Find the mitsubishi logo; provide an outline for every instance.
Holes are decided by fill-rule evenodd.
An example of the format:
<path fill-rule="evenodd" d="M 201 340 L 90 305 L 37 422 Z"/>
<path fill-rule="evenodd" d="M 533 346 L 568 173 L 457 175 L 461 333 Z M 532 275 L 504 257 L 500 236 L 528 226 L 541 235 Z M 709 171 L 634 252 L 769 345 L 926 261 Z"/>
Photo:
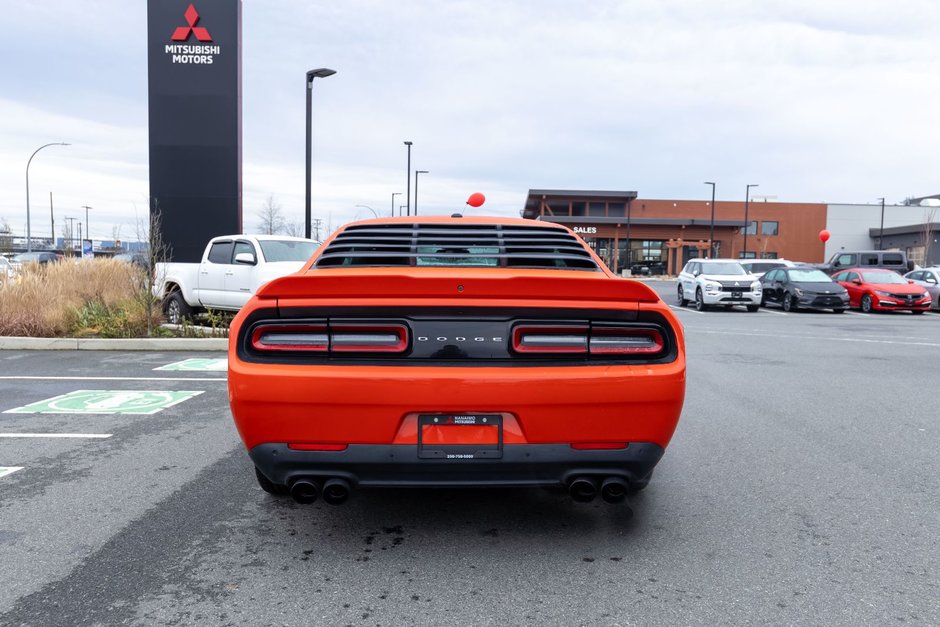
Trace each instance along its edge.
<path fill-rule="evenodd" d="M 171 38 L 174 41 L 187 41 L 192 33 L 195 35 L 198 41 L 203 42 L 213 42 L 212 37 L 206 28 L 195 26 L 200 18 L 199 14 L 191 3 L 184 14 L 188 26 L 181 26 L 176 28 Z"/>

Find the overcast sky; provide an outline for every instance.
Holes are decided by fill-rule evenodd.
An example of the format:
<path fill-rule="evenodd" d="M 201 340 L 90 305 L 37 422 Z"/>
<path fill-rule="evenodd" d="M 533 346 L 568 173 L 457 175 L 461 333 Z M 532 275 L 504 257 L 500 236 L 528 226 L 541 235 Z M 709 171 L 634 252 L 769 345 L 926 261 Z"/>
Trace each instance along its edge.
<path fill-rule="evenodd" d="M 325 65 L 338 74 L 316 82 L 314 96 L 314 216 L 336 225 L 372 215 L 358 203 L 384 214 L 391 210 L 391 192 L 405 192 L 405 139 L 413 140 L 412 165 L 431 172 L 420 179 L 420 212 L 446 213 L 463 208 L 468 194 L 479 190 L 489 197 L 483 212 L 517 216 L 529 188 L 632 190 L 647 198 L 704 198 L 711 193 L 702 181 L 718 181 L 718 199 L 743 200 L 746 183 L 761 184 L 755 193 L 785 201 L 866 202 L 940 193 L 940 37 L 940 3 L 933 1 L 802 0 L 770 1 L 568 0 L 369 1 L 245 0 L 243 4 L 244 230 L 257 231 L 259 206 L 272 194 L 292 221 L 302 221 L 304 174 L 304 71 Z M 92 236 L 110 239 L 116 224 L 127 240 L 148 206 L 146 4 L 145 0 L 36 0 L 5 11 L 0 50 L 0 215 L 19 233 L 25 233 L 25 165 L 33 149 L 52 140 L 73 145 L 44 149 L 30 167 L 33 234 L 49 234 L 49 192 L 53 193 L 57 225 L 64 215 L 84 220 L 82 205 L 91 205 Z"/>

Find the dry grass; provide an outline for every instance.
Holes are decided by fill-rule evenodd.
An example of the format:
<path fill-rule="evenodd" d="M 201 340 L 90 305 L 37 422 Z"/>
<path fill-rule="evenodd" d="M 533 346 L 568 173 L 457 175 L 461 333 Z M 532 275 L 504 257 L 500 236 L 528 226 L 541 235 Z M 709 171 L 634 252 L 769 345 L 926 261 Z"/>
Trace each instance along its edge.
<path fill-rule="evenodd" d="M 130 264 L 100 259 L 74 263 L 70 261 L 44 266 L 33 265 L 25 269 L 17 281 L 0 284 L 0 335 L 46 337 L 79 336 L 138 337 L 147 335 L 147 301 L 146 278 L 140 269 Z"/>

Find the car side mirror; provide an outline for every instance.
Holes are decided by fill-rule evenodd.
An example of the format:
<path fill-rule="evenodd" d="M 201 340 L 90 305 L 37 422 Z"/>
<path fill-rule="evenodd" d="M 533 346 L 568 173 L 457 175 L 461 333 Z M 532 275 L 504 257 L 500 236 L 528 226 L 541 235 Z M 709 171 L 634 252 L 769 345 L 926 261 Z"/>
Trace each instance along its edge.
<path fill-rule="evenodd" d="M 695 270 L 697 271 L 693 271 L 692 274 L 694 277 L 698 277 L 701 273 L 702 272 Z"/>
<path fill-rule="evenodd" d="M 937 280 L 932 277 L 929 277 L 925 279 L 925 282 L 932 284 L 937 284 Z"/>
<path fill-rule="evenodd" d="M 851 282 L 856 285 L 861 285 L 862 283 L 860 279 L 856 278 L 857 279 L 853 279 Z"/>
<path fill-rule="evenodd" d="M 235 255 L 234 260 L 236 264 L 255 265 L 256 261 L 254 254 L 247 252 L 242 252 Z"/>
<path fill-rule="evenodd" d="M 910 284 L 914 284 L 914 281 L 911 279 L 907 279 L 907 283 Z"/>

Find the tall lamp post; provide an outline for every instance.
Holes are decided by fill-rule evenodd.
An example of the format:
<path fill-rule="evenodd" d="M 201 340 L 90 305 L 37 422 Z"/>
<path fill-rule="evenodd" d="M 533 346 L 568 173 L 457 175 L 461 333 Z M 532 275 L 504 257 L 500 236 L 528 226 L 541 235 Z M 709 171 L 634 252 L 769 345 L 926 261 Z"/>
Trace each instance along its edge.
<path fill-rule="evenodd" d="M 371 207 L 366 205 L 358 204 L 354 207 L 361 208 L 365 208 L 370 210 L 374 216 L 374 217 L 378 218 L 379 217 L 377 212 Z"/>
<path fill-rule="evenodd" d="M 881 202 L 881 218 L 879 234 L 879 239 L 878 250 L 883 250 L 883 234 L 884 218 L 885 200 L 883 197 L 879 199 Z"/>
<path fill-rule="evenodd" d="M 91 241 L 90 228 L 89 216 L 88 211 L 94 207 L 88 206 L 82 206 L 83 209 L 85 209 L 85 214 L 86 218 L 85 225 L 85 232 L 88 236 Z"/>
<path fill-rule="evenodd" d="M 27 252 L 31 252 L 31 231 L 30 210 L 29 187 L 29 167 L 34 156 L 41 150 L 47 147 L 56 145 L 61 146 L 69 146 L 69 143 L 59 142 L 53 142 L 41 146 L 34 151 L 27 162 L 26 171 L 26 197 L 27 219 Z"/>
<path fill-rule="evenodd" d="M 410 202 L 411 196 L 410 192 L 411 160 L 411 147 L 413 143 L 412 141 L 403 141 L 407 148 L 407 159 L 406 182 L 406 199 L 407 215 L 410 215 Z"/>
<path fill-rule="evenodd" d="M 424 174 L 429 173 L 429 171 L 419 170 L 415 170 L 415 182 L 414 205 L 415 212 L 414 215 L 417 216 L 418 214 L 418 174 Z"/>
<path fill-rule="evenodd" d="M 750 188 L 760 186 L 757 184 L 748 184 L 746 187 L 745 214 L 744 244 L 742 255 L 743 260 L 747 258 L 747 238 L 749 227 L 748 211 L 749 207 L 749 192 Z"/>
<path fill-rule="evenodd" d="M 715 254 L 714 237 L 715 211 L 715 194 L 716 182 L 704 182 L 704 184 L 712 186 L 711 214 L 710 227 L 709 252 L 709 257 L 714 258 Z"/>
<path fill-rule="evenodd" d="M 395 193 L 392 193 L 392 199 L 391 216 L 394 217 L 395 215 L 395 198 L 397 195 L 401 195 L 400 191 Z"/>
<path fill-rule="evenodd" d="M 311 198 L 312 154 L 312 88 L 314 79 L 332 76 L 337 71 L 327 68 L 320 68 L 306 72 L 306 165 L 305 214 L 305 238 L 311 239 Z"/>

